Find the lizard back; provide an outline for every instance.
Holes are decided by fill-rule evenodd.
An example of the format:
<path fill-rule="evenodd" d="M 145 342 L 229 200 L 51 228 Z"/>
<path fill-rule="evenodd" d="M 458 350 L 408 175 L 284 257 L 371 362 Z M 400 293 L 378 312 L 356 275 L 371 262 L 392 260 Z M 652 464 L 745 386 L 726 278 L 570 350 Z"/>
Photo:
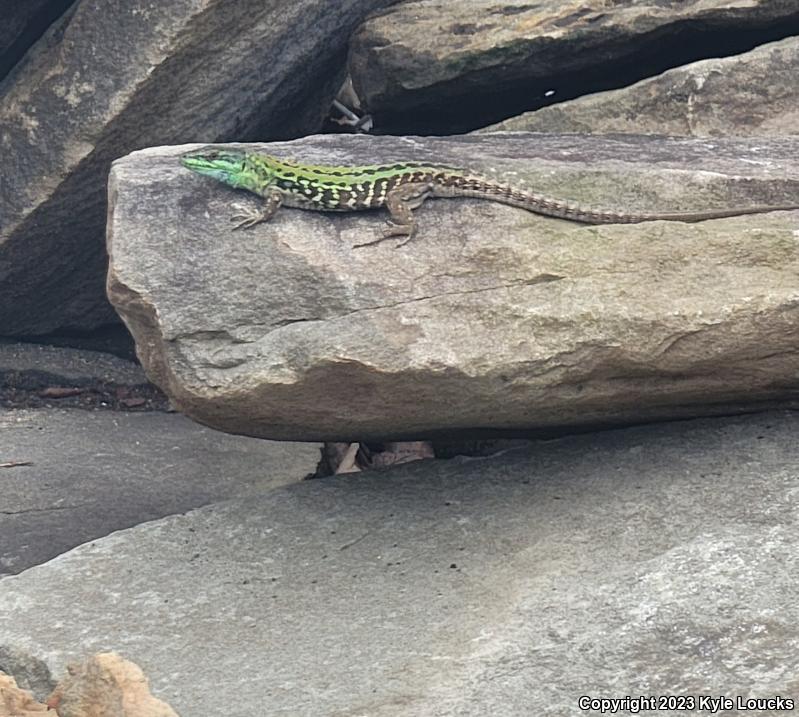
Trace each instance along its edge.
<path fill-rule="evenodd" d="M 253 155 L 251 161 L 262 164 L 264 170 L 273 173 L 272 183 L 284 193 L 284 204 L 300 208 L 324 211 L 357 211 L 384 207 L 388 193 L 393 189 L 403 184 L 418 183 L 442 184 L 462 170 L 452 167 L 421 162 L 398 162 L 389 164 L 354 166 L 310 165 L 264 155 Z"/>

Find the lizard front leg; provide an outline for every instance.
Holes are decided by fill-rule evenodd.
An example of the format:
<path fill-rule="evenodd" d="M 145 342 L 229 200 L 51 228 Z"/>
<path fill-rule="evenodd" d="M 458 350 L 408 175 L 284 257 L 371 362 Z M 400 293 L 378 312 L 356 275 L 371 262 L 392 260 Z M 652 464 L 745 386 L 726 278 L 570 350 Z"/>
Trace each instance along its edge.
<path fill-rule="evenodd" d="M 234 230 L 242 228 L 246 229 L 262 222 L 269 221 L 275 214 L 280 207 L 283 201 L 283 196 L 281 191 L 277 189 L 273 189 L 266 194 L 263 206 L 259 209 L 254 209 L 241 205 L 234 205 L 238 212 L 230 220 L 239 222 L 233 227 Z"/>

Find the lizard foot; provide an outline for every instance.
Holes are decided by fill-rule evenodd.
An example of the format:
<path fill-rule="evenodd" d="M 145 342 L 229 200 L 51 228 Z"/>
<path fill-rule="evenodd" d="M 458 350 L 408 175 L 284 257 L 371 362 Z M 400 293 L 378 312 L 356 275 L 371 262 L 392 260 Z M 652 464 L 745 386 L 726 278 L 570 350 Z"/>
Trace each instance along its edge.
<path fill-rule="evenodd" d="M 241 229 L 247 229 L 271 218 L 262 210 L 254 209 L 248 206 L 240 204 L 234 204 L 233 207 L 238 212 L 231 217 L 231 222 L 238 222 L 233 228 L 234 230 Z"/>
<path fill-rule="evenodd" d="M 396 238 L 400 239 L 394 246 L 395 249 L 402 247 L 409 243 L 414 237 L 416 228 L 415 224 L 397 224 L 389 222 L 388 227 L 384 230 L 382 238 L 384 239 L 391 238 Z"/>
<path fill-rule="evenodd" d="M 380 243 L 384 240 L 401 237 L 405 237 L 396 244 L 394 248 L 399 248 L 407 244 L 413 238 L 415 231 L 415 224 L 400 224 L 388 222 L 386 227 L 378 238 L 370 241 L 354 245 L 355 248 L 374 245 Z"/>
<path fill-rule="evenodd" d="M 394 248 L 399 248 L 407 244 L 413 237 L 412 231 L 400 231 L 396 228 L 393 227 L 386 230 L 377 238 L 370 241 L 353 245 L 353 248 L 358 248 L 375 245 L 389 239 L 397 238 L 401 236 L 405 237 L 397 243 Z"/>

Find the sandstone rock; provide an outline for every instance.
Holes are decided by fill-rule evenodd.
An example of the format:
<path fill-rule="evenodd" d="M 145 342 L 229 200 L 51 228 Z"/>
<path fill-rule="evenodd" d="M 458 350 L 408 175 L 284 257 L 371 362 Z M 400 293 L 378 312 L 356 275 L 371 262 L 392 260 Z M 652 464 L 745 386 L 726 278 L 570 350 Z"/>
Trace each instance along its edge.
<path fill-rule="evenodd" d="M 353 36 L 349 65 L 355 89 L 381 132 L 450 134 L 475 129 L 527 110 L 606 89 L 624 86 L 689 61 L 746 51 L 760 43 L 799 33 L 799 10 L 795 3 L 766 0 L 684 0 L 677 2 L 634 0 L 589 3 L 582 0 L 472 0 L 463 3 L 440 0 L 416 0 L 399 4 L 367 20 Z M 771 76 L 756 83 L 771 86 Z M 753 88 L 756 97 L 765 91 Z"/>
<path fill-rule="evenodd" d="M 481 131 L 517 131 L 603 133 L 617 132 L 699 136 L 775 136 L 799 134 L 799 84 L 796 80 L 799 69 L 799 38 L 791 37 L 733 57 L 701 61 L 667 71 L 657 77 L 645 80 L 623 89 L 595 94 L 514 117 Z"/>
<path fill-rule="evenodd" d="M 99 653 L 82 662 L 67 666 L 68 674 L 59 683 L 48 699 L 47 704 L 58 710 L 59 717 L 178 717 L 176 712 L 167 704 L 150 694 L 148 681 L 140 667 L 114 653 Z"/>
<path fill-rule="evenodd" d="M 540 216 L 487 201 L 433 199 L 418 211 L 419 237 L 398 250 L 392 241 L 356 248 L 381 232 L 385 217 L 380 214 L 343 215 L 284 209 L 271 221 L 247 231 L 231 231 L 232 203 L 260 201 L 182 169 L 176 156 L 187 147 L 145 150 L 116 162 L 110 176 L 109 296 L 135 337 L 146 372 L 188 416 L 222 430 L 278 439 L 354 441 L 419 440 L 450 432 L 490 433 L 604 425 L 753 410 L 796 401 L 799 347 L 799 211 L 687 224 L 670 222 L 594 227 Z M 545 193 L 591 205 L 666 211 L 795 202 L 799 199 L 799 138 L 709 141 L 624 136 L 615 138 L 502 134 L 443 139 L 320 137 L 259 148 L 317 163 L 369 163 L 416 157 L 473 168 Z"/>
<path fill-rule="evenodd" d="M 84 0 L 29 52 L 25 62 L 0 88 L 0 155 L 3 159 L 3 180 L 0 184 L 0 335 L 41 334 L 64 328 L 89 329 L 116 319 L 102 291 L 107 258 L 102 248 L 106 215 L 105 184 L 110 161 L 138 147 L 191 140 L 262 139 L 302 135 L 319 127 L 342 78 L 349 32 L 370 10 L 384 6 L 393 0 L 355 0 L 343 4 L 316 0 L 243 0 L 233 3 L 223 0 L 114 1 Z"/>
<path fill-rule="evenodd" d="M 263 441 L 219 433 L 195 424 L 179 414 L 158 412 L 128 413 L 40 408 L 29 410 L 0 410 L 0 463 L 27 463 L 0 470 L 0 578 L 52 559 L 75 546 L 140 523 L 226 499 L 262 493 L 291 482 L 297 482 L 316 471 L 321 445 Z"/>
<path fill-rule="evenodd" d="M 20 689 L 13 678 L 0 672 L 0 717 L 40 717 L 42 713 L 48 712 L 48 707 L 44 704 L 37 702 L 29 691 Z M 50 714 L 55 716 L 54 712 Z"/>
<path fill-rule="evenodd" d="M 112 647 L 141 666 L 156 693 L 184 717 L 356 717 L 575 717 L 579 695 L 697 694 L 796 697 L 799 668 L 799 526 L 798 413 L 670 423 L 548 441 L 492 459 L 418 462 L 372 475 L 312 481 L 154 521 L 85 544 L 51 562 L 0 581 L 0 667 L 11 646 L 42 658 L 56 676 L 76 657 Z"/>

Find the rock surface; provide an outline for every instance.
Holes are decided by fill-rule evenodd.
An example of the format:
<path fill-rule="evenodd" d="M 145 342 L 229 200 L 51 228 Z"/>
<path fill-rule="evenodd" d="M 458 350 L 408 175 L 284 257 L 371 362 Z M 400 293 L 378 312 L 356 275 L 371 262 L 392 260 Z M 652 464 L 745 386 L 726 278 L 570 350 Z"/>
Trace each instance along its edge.
<path fill-rule="evenodd" d="M 151 680 L 153 694 L 169 702 L 182 717 L 277 715 L 291 716 L 366 715 L 373 717 L 504 716 L 574 717 L 580 695 L 703 694 L 752 697 L 797 696 L 799 665 L 799 535 L 798 414 L 769 414 L 626 429 L 553 441 L 491 459 L 416 463 L 379 474 L 290 485 L 258 497 L 219 504 L 123 530 L 0 583 L 0 667 L 27 687 L 23 655 L 59 676 L 66 662 L 111 647 L 139 664 Z M 34 675 L 38 695 L 50 687 Z"/>
<path fill-rule="evenodd" d="M 602 90 L 621 87 L 687 62 L 743 52 L 763 43 L 799 33 L 799 8 L 795 3 L 766 0 L 682 0 L 673 3 L 656 0 L 630 0 L 588 3 L 581 0 L 471 0 L 465 3 L 442 0 L 417 0 L 400 4 L 367 20 L 352 37 L 349 67 L 354 86 L 365 107 L 375 116 L 375 126 L 384 133 L 450 134 L 475 129 L 528 110 Z M 773 84 L 771 77 L 756 84 Z M 757 96 L 764 90 L 752 88 Z"/>
<path fill-rule="evenodd" d="M 657 77 L 645 80 L 623 89 L 595 94 L 541 109 L 512 118 L 481 131 L 520 131 L 594 133 L 648 133 L 679 136 L 777 136 L 799 134 L 799 84 L 796 80 L 799 69 L 799 38 L 792 37 L 782 41 L 768 44 L 746 53 L 729 58 L 705 60 L 667 71 Z"/>
<path fill-rule="evenodd" d="M 83 0 L 29 52 L 24 63 L 0 87 L 0 152 L 5 170 L 0 187 L 0 335 L 34 335 L 66 328 L 90 329 L 116 319 L 103 293 L 106 259 L 102 244 L 106 217 L 105 186 L 110 161 L 136 148 L 191 140 L 266 139 L 301 135 L 319 128 L 342 79 L 349 31 L 370 11 L 394 0 L 355 0 L 335 4 L 319 0 L 241 0 L 232 4 L 224 0 L 115 1 Z"/>
<path fill-rule="evenodd" d="M 0 411 L 0 575 L 17 573 L 54 557 L 84 542 L 94 540 L 120 529 L 227 498 L 245 496 L 299 480 L 313 472 L 320 457 L 320 445 L 276 443 L 223 434 L 198 426 L 180 415 L 159 413 L 121 413 L 50 409 Z M 24 464 L 1 467 L 6 463 Z"/>
<path fill-rule="evenodd" d="M 232 203 L 260 201 L 182 169 L 175 156 L 186 147 L 143 150 L 115 163 L 110 179 L 109 296 L 135 337 L 145 370 L 180 409 L 200 422 L 235 433 L 290 440 L 417 440 L 448 432 L 518 431 L 626 423 L 759 409 L 795 401 L 799 387 L 799 212 L 783 212 L 690 224 L 667 222 L 596 227 L 543 217 L 495 203 L 470 200 L 434 200 L 418 211 L 419 237 L 399 250 L 391 240 L 361 248 L 353 246 L 378 236 L 385 217 L 379 214 L 336 215 L 285 209 L 273 220 L 246 231 L 231 231 Z M 708 141 L 623 136 L 615 138 L 533 135 L 482 135 L 447 139 L 320 137 L 260 148 L 317 163 L 370 163 L 414 157 L 481 169 L 501 179 L 590 205 L 669 211 L 795 202 L 799 199 L 799 138 Z"/>
<path fill-rule="evenodd" d="M 165 410 L 169 408 L 168 400 L 157 388 L 148 382 L 140 364 L 119 357 L 96 351 L 5 341 L 0 338 L 0 408 L 7 408 L 71 407 L 96 408 L 118 410 Z"/>
<path fill-rule="evenodd" d="M 136 386 L 147 382 L 144 372 L 139 364 L 108 354 L 95 351 L 56 347 L 46 345 L 0 341 L 0 384 L 11 380 L 11 375 L 24 376 L 45 376 L 57 381 L 69 382 L 78 386 L 100 379 L 110 384 Z"/>

